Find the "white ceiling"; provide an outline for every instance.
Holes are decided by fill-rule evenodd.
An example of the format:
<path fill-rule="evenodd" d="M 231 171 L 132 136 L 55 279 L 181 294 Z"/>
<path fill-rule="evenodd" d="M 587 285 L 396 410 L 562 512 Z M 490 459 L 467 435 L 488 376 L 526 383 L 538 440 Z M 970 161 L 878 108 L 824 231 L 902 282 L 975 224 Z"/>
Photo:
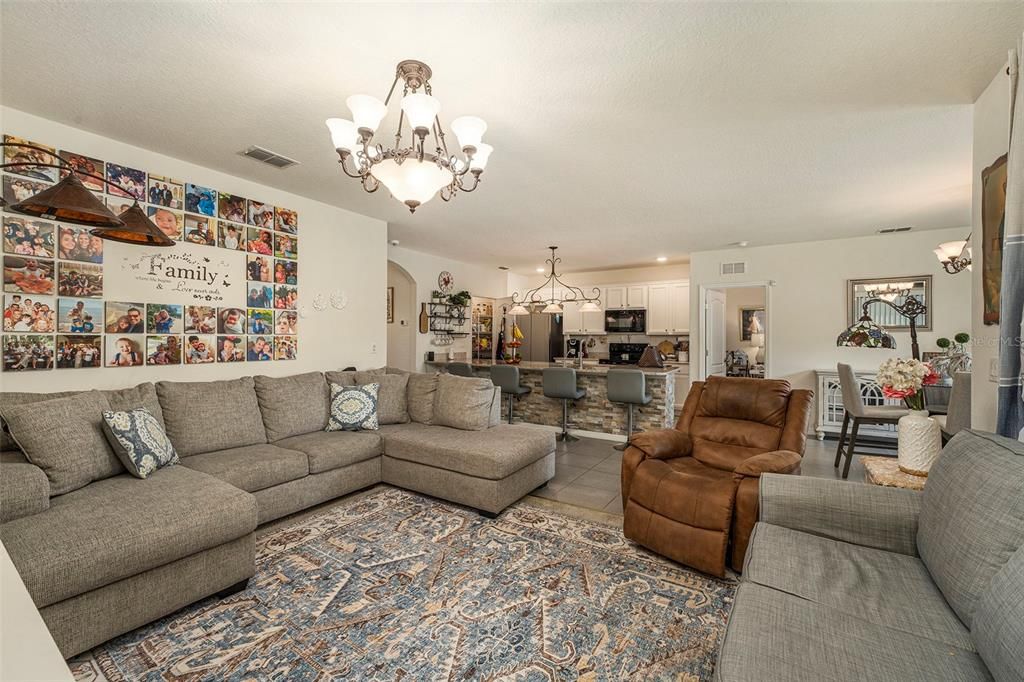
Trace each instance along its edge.
<path fill-rule="evenodd" d="M 970 224 L 971 104 L 994 76 L 1024 28 L 1024 3 L 947 3 L 417 4 L 4 2 L 0 6 L 1 103 L 389 221 L 389 234 L 410 248 L 527 272 L 543 262 L 548 243 L 560 244 L 567 271 L 651 263 L 659 254 L 680 260 L 689 253 L 747 239 L 752 245 L 869 234 L 881 227 L 903 225 L 932 229 Z M 443 120 L 474 113 L 490 123 L 486 140 L 496 148 L 480 189 L 446 204 L 436 199 L 411 215 L 383 191 L 370 196 L 340 174 L 323 120 L 348 114 L 343 99 L 360 91 L 385 96 L 396 63 L 406 57 L 430 63 Z M 281 172 L 236 155 L 253 143 L 297 159 L 303 165 Z"/>

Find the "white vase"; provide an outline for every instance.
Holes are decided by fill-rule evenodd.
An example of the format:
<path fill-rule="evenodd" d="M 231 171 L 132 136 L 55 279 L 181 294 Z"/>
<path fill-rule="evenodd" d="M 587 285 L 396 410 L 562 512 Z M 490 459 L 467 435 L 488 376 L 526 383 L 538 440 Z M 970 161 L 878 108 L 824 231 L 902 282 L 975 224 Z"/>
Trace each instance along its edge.
<path fill-rule="evenodd" d="M 926 410 L 911 410 L 909 414 L 900 418 L 898 424 L 898 465 L 900 470 L 906 473 L 919 476 L 927 476 L 929 470 L 941 451 L 941 430 L 938 423 L 930 417 Z"/>

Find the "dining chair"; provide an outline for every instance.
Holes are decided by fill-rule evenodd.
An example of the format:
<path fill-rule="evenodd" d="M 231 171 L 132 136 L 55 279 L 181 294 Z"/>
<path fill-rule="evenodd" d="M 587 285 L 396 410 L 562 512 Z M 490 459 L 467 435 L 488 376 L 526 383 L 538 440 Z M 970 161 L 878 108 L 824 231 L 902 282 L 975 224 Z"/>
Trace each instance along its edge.
<path fill-rule="evenodd" d="M 842 472 L 842 478 L 847 479 L 858 436 L 860 425 L 875 425 L 896 424 L 901 417 L 909 414 L 909 409 L 901 406 L 882 405 L 878 406 L 866 406 L 860 390 L 860 384 L 851 366 L 839 362 L 838 370 L 842 399 L 845 412 L 833 467 L 839 467 L 845 450 L 845 461 Z"/>
<path fill-rule="evenodd" d="M 971 374 L 967 372 L 958 372 L 954 374 L 947 414 L 943 415 L 935 415 L 934 419 L 938 422 L 942 431 L 943 444 L 958 432 L 971 426 Z"/>

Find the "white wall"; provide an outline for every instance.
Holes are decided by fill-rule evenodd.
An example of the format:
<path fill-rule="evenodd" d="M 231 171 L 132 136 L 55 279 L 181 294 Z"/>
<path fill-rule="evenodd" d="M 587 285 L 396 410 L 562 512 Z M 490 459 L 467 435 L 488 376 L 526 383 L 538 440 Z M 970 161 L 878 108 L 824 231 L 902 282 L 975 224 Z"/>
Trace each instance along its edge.
<path fill-rule="evenodd" d="M 972 385 L 972 426 L 984 430 L 995 431 L 997 386 L 990 376 L 990 366 L 998 357 L 999 325 L 985 325 L 983 321 L 982 250 L 982 212 L 981 207 L 982 189 L 981 172 L 1007 151 L 1009 134 L 1009 79 L 1004 65 L 974 105 L 973 114 L 974 127 L 972 184 L 973 188 L 972 221 L 973 226 L 972 249 L 975 265 L 971 273 L 962 273 L 957 277 L 971 277 L 973 292 L 972 337 L 973 368 Z"/>
<path fill-rule="evenodd" d="M 393 321 L 387 324 L 387 365 L 412 371 L 418 363 L 415 353 L 415 338 L 418 326 L 418 305 L 416 305 L 416 287 L 410 276 L 398 265 L 389 261 L 387 269 L 387 285 L 394 288 L 394 312 Z"/>
<path fill-rule="evenodd" d="M 117 387 L 158 380 L 193 381 L 230 378 L 250 374 L 284 375 L 313 370 L 335 369 L 350 365 L 362 368 L 384 365 L 386 344 L 384 292 L 386 285 L 386 223 L 269 187 L 5 107 L 0 107 L 0 130 L 41 143 L 225 191 L 253 197 L 298 211 L 300 224 L 299 295 L 307 314 L 299 322 L 298 359 L 294 361 L 157 367 L 74 369 L 0 374 L 2 390 L 51 391 Z M 328 296 L 335 291 L 346 293 L 350 302 L 344 310 L 315 311 L 311 304 L 316 293 Z"/>
<path fill-rule="evenodd" d="M 451 272 L 454 277 L 453 292 L 466 290 L 476 297 L 501 298 L 509 294 L 509 277 L 507 272 L 492 266 L 480 266 L 400 247 L 389 246 L 387 258 L 403 268 L 415 280 L 415 315 L 417 319 L 422 304 L 429 301 L 431 291 L 438 288 L 437 279 L 441 271 Z M 417 370 L 422 370 L 426 352 L 431 350 L 441 353 L 464 353 L 469 357 L 471 342 L 470 336 L 456 337 L 454 344 L 449 346 L 436 346 L 432 344 L 433 333 L 421 334 L 417 331 L 415 335 L 415 362 Z M 467 307 L 467 322 L 463 330 L 470 331 L 469 312 Z"/>
<path fill-rule="evenodd" d="M 932 251 L 938 243 L 966 236 L 967 228 L 950 229 L 759 247 L 691 253 L 691 330 L 699 330 L 699 288 L 727 282 L 750 283 L 772 280 L 776 283 L 769 291 L 768 345 L 770 349 L 771 377 L 788 379 L 798 388 L 815 388 L 815 369 L 834 369 L 838 361 L 848 363 L 858 370 L 873 371 L 889 356 L 910 356 L 909 332 L 895 332 L 897 350 L 840 348 L 835 345 L 837 335 L 847 327 L 847 279 L 932 274 L 934 283 L 933 332 L 918 332 L 922 351 L 937 350 L 934 339 L 970 329 L 971 288 L 968 280 L 945 274 Z M 747 261 L 748 273 L 734 278 L 718 275 L 721 262 Z M 696 376 L 696 365 L 702 351 L 701 335 L 691 334 L 691 357 Z"/>
<path fill-rule="evenodd" d="M 722 289 L 726 296 L 726 350 L 743 350 L 749 354 L 752 347 L 749 341 L 741 341 L 740 308 L 750 308 L 765 307 L 765 293 L 763 287 L 738 287 Z"/>

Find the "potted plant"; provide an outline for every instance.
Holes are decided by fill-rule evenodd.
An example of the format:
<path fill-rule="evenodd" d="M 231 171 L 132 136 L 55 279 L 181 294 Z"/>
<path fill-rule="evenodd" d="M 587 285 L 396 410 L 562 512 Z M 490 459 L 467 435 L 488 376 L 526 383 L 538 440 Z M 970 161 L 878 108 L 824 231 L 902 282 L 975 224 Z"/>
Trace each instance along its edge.
<path fill-rule="evenodd" d="M 970 340 L 970 335 L 963 331 L 955 335 L 952 341 L 946 337 L 942 337 L 936 340 L 936 344 L 945 354 L 935 359 L 935 368 L 941 375 L 951 378 L 956 372 L 970 372 L 972 363 L 971 357 L 966 345 Z"/>
<path fill-rule="evenodd" d="M 448 303 L 452 305 L 464 307 L 468 305 L 471 301 L 471 294 L 467 291 L 465 290 L 449 295 L 448 299 Z"/>
<path fill-rule="evenodd" d="M 900 418 L 898 424 L 898 466 L 902 472 L 925 477 L 941 449 L 941 431 L 937 422 L 929 416 L 924 404 L 924 386 L 933 385 L 939 381 L 939 375 L 929 364 L 916 359 L 890 358 L 879 367 L 877 380 L 885 397 L 901 399 L 910 409 L 910 413 Z"/>

